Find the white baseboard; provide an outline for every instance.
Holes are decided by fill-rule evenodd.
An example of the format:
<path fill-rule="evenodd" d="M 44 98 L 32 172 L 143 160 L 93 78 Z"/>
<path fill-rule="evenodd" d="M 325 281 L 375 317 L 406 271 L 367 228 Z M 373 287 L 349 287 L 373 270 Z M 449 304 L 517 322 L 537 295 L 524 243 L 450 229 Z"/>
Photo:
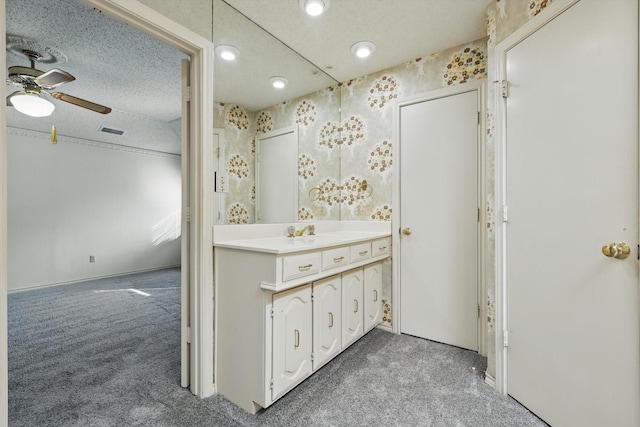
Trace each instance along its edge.
<path fill-rule="evenodd" d="M 382 324 L 377 325 L 376 328 L 384 330 L 388 332 L 393 332 L 392 327 L 390 325 L 384 324 L 380 323 Z"/>
<path fill-rule="evenodd" d="M 9 294 L 46 288 L 63 285 L 69 285 L 82 282 L 89 281 L 112 278 L 141 273 L 151 272 L 166 269 L 176 268 L 180 268 L 182 266 L 180 264 L 167 266 L 157 267 L 148 269 L 138 270 L 128 272 L 114 273 L 116 274 L 98 276 L 92 277 L 88 277 L 76 280 L 63 282 L 58 282 L 16 289 L 8 290 L 7 294 Z"/>
<path fill-rule="evenodd" d="M 485 372 L 485 382 L 495 389 L 496 387 L 496 381 L 494 377 L 487 372 Z"/>

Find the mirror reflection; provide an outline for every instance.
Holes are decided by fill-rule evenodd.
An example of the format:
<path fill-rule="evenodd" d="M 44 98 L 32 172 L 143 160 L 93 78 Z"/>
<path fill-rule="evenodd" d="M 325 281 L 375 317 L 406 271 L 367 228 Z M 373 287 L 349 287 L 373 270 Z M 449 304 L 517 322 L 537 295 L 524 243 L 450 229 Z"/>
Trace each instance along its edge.
<path fill-rule="evenodd" d="M 282 207 L 296 220 L 302 221 L 340 219 L 340 149 L 340 96 L 338 82 L 292 50 L 222 0 L 214 0 L 213 42 L 215 46 L 231 46 L 237 55 L 235 59 L 228 61 L 217 55 L 215 59 L 215 108 L 214 125 L 220 135 L 221 153 L 218 166 L 219 173 L 227 178 L 228 193 L 218 193 L 222 209 L 219 224 L 240 224 L 262 222 L 290 222 L 289 217 L 267 221 L 258 217 L 257 191 L 263 201 L 271 193 L 270 203 L 285 203 L 278 197 L 296 190 L 297 196 L 286 197 L 287 203 L 294 206 Z M 297 181 L 295 186 L 283 184 L 291 180 L 291 168 L 268 166 L 260 166 L 259 145 L 262 137 L 291 127 L 297 131 L 297 154 L 280 155 L 282 160 L 293 157 L 297 164 Z M 276 77 L 283 77 L 284 87 L 276 88 L 272 84 Z M 268 160 L 277 165 L 277 157 Z"/>
<path fill-rule="evenodd" d="M 288 127 L 263 134 L 258 137 L 256 147 L 256 223 L 263 223 L 296 222 L 298 217 L 298 167 L 299 163 L 298 150 L 299 141 L 297 127 Z"/>

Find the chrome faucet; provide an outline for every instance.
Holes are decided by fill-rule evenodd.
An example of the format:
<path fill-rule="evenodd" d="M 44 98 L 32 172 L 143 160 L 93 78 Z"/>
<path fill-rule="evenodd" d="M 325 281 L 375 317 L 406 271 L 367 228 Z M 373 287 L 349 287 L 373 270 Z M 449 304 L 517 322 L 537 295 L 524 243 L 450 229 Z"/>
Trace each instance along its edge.
<path fill-rule="evenodd" d="M 308 235 L 315 235 L 315 226 L 312 224 L 310 224 L 299 230 L 295 232 L 295 236 L 299 236 L 297 237 L 304 235 L 305 231 L 309 230 L 308 231 Z"/>

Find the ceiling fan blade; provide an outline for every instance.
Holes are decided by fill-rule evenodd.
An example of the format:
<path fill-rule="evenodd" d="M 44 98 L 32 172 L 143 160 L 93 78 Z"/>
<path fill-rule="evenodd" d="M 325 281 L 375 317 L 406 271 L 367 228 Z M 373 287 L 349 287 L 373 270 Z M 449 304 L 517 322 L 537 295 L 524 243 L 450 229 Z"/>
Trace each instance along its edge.
<path fill-rule="evenodd" d="M 55 92 L 50 94 L 55 98 L 62 101 L 85 108 L 102 114 L 107 114 L 111 112 L 111 108 L 104 106 L 70 95 L 63 93 Z"/>
<path fill-rule="evenodd" d="M 13 105 L 10 100 L 13 96 L 22 92 L 23 91 L 16 91 L 7 96 L 6 101 L 6 105 L 9 107 L 13 107 Z"/>
<path fill-rule="evenodd" d="M 52 69 L 35 78 L 34 81 L 41 87 L 47 89 L 52 89 L 61 85 L 75 80 L 75 77 L 65 71 L 58 69 Z"/>

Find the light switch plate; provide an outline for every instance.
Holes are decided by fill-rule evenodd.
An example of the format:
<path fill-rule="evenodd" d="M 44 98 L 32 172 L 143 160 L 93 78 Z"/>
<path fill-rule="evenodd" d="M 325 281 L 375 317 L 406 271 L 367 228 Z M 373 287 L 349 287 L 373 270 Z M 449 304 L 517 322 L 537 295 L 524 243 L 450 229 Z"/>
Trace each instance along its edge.
<path fill-rule="evenodd" d="M 214 173 L 215 188 L 215 192 L 220 193 L 227 193 L 229 192 L 228 185 L 228 176 L 225 175 L 218 172 Z"/>

